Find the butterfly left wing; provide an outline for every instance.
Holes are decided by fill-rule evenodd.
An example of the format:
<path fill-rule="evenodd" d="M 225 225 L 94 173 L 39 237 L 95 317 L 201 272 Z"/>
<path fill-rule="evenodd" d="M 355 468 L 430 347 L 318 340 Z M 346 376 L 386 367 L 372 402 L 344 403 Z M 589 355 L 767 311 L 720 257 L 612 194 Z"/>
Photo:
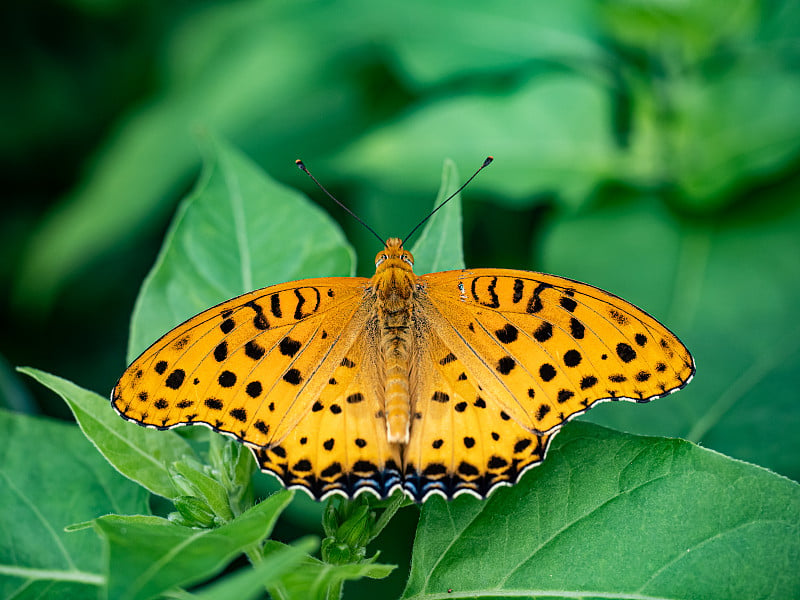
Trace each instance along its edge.
<path fill-rule="evenodd" d="M 515 421 L 531 432 L 544 433 L 553 431 L 566 421 L 600 401 L 621 399 L 646 402 L 673 392 L 685 386 L 694 374 L 693 358 L 675 335 L 648 314 L 620 298 L 592 286 L 564 278 L 539 273 L 498 269 L 478 269 L 428 274 L 418 277 L 420 310 L 462 370 L 479 385 L 485 398 L 496 403 Z"/>
<path fill-rule="evenodd" d="M 360 278 L 319 278 L 292 282 L 264 288 L 232 299 L 202 312 L 163 336 L 129 366 L 112 392 L 112 405 L 123 417 L 143 425 L 163 428 L 199 423 L 231 435 L 252 446 L 267 447 L 280 443 L 303 416 L 308 413 L 357 338 L 371 309 L 363 294 L 368 280 Z"/>

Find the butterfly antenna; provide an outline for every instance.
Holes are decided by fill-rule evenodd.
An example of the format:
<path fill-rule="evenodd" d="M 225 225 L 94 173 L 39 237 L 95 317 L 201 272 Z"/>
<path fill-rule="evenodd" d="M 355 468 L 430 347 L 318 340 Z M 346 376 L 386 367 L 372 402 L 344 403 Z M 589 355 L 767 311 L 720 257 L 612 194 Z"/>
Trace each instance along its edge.
<path fill-rule="evenodd" d="M 299 169 L 306 173 L 317 186 L 332 200 L 354 218 L 377 238 L 379 239 L 382 245 L 386 244 L 385 240 L 379 235 L 368 225 L 350 209 L 329 192 L 310 172 L 305 165 L 302 160 L 298 159 L 295 162 Z"/>
<path fill-rule="evenodd" d="M 441 208 L 454 197 L 460 193 L 477 175 L 494 160 L 492 156 L 488 156 L 480 167 L 453 193 L 442 202 L 424 218 L 421 222 L 417 224 L 403 240 L 403 246 L 409 238 Z"/>

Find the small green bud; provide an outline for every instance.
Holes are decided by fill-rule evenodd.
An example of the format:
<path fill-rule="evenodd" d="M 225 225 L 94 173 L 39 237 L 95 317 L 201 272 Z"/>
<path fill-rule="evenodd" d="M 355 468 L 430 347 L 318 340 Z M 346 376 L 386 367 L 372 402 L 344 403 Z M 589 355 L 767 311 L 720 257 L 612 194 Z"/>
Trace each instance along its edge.
<path fill-rule="evenodd" d="M 216 524 L 215 514 L 207 504 L 198 498 L 193 496 L 181 496 L 174 499 L 173 502 L 178 512 L 185 522 L 185 525 L 194 527 L 213 528 Z"/>

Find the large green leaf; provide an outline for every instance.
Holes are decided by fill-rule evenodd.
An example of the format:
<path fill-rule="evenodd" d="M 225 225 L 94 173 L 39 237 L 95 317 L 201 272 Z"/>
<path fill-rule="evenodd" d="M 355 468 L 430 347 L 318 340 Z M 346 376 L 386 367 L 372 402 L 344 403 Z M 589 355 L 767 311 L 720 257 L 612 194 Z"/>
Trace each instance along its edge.
<path fill-rule="evenodd" d="M 403 598 L 535 597 L 540 598 L 792 598 L 800 595 L 800 575 L 795 567 L 800 558 L 800 485 L 760 468 L 736 461 L 681 440 L 640 437 L 607 430 L 591 423 L 570 423 L 555 440 L 548 459 L 515 486 L 498 490 L 486 502 L 463 496 L 449 503 L 437 497 L 424 504 L 414 547 L 412 572 Z"/>
<path fill-rule="evenodd" d="M 260 287 L 306 277 L 352 274 L 354 261 L 351 250 L 338 227 L 324 212 L 297 192 L 278 184 L 235 149 L 220 141 L 210 140 L 210 154 L 197 189 L 182 204 L 167 236 L 156 264 L 142 287 L 132 319 L 129 354 L 131 360 L 159 337 L 184 320 L 212 305 Z"/>
<path fill-rule="evenodd" d="M 122 419 L 112 408 L 109 400 L 56 376 L 31 368 L 19 369 L 61 396 L 71 409 L 84 434 L 96 447 L 111 465 L 128 478 L 138 483 L 153 493 L 170 499 L 179 495 L 169 471 L 170 463 L 193 455 L 191 447 L 177 432 L 146 429 Z"/>
<path fill-rule="evenodd" d="M 148 599 L 176 586 L 182 586 L 200 582 L 217 573 L 232 559 L 260 542 L 270 534 L 279 515 L 293 497 L 293 492 L 281 491 L 269 497 L 220 528 L 214 529 L 195 529 L 178 525 L 170 521 L 156 517 L 109 515 L 95 520 L 95 527 L 108 543 L 108 592 L 109 598 L 124 600 Z"/>
<path fill-rule="evenodd" d="M 751 461 L 800 480 L 800 406 L 796 401 L 800 380 L 800 330 L 795 315 L 800 299 L 800 207 L 765 196 L 761 203 L 742 206 L 712 223 L 677 221 L 660 204 L 644 200 L 610 204 L 579 216 L 562 215 L 544 238 L 544 270 L 598 285 L 642 307 L 671 328 L 686 344 L 697 360 L 697 376 L 683 392 L 645 405 L 622 403 L 606 404 L 590 411 L 588 419 L 629 431 L 683 437 L 744 460 Z"/>
<path fill-rule="evenodd" d="M 0 597 L 20 600 L 35 599 L 81 599 L 97 597 L 106 582 L 100 540 L 88 529 L 67 533 L 63 528 L 78 522 L 84 522 L 110 512 L 147 513 L 147 492 L 115 472 L 73 425 L 0 411 L 0 553 Z"/>

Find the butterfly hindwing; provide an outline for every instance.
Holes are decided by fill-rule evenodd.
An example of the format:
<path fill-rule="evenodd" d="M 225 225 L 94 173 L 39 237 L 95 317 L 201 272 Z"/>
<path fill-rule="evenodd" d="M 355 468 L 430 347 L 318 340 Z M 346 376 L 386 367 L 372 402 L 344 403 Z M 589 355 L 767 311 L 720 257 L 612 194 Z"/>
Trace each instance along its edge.
<path fill-rule="evenodd" d="M 542 433 L 552 431 L 573 416 L 582 413 L 595 403 L 604 400 L 623 399 L 646 402 L 682 388 L 695 373 L 692 358 L 677 337 L 649 315 L 626 301 L 594 287 L 567 279 L 538 273 L 497 269 L 478 269 L 437 273 L 420 276 L 419 280 L 425 291 L 423 302 L 431 327 L 483 388 L 515 421 L 530 431 Z"/>
<path fill-rule="evenodd" d="M 428 334 L 420 341 L 419 370 L 413 382 L 416 397 L 411 437 L 405 452 L 406 472 L 405 490 L 418 501 L 423 501 L 429 494 L 437 493 L 449 498 L 465 492 L 484 498 L 495 486 L 514 484 L 524 471 L 539 464 L 543 460 L 550 440 L 555 434 L 538 435 L 527 430 L 511 418 L 489 393 L 483 390 L 466 367 L 436 335 Z"/>
<path fill-rule="evenodd" d="M 376 336 L 360 335 L 340 362 L 309 412 L 296 423 L 289 434 L 275 448 L 256 449 L 256 457 L 262 469 L 274 473 L 289 487 L 300 487 L 306 489 L 316 498 L 323 498 L 332 493 L 339 492 L 351 497 L 362 491 L 369 490 L 382 497 L 389 495 L 392 490 L 401 486 L 401 461 L 399 445 L 388 443 L 378 371 Z"/>

